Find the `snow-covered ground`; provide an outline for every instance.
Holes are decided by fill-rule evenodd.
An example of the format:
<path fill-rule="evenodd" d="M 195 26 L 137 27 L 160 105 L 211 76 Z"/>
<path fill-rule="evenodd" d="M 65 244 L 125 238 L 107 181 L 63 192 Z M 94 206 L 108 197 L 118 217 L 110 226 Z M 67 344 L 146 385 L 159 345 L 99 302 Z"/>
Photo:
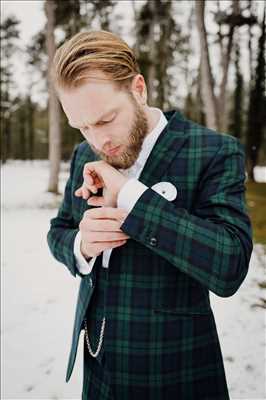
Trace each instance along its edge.
<path fill-rule="evenodd" d="M 73 278 L 65 267 L 52 258 L 46 240 L 49 222 L 56 214 L 60 196 L 56 197 L 45 192 L 48 180 L 48 161 L 9 162 L 2 167 L 1 236 L 2 259 L 1 280 L 1 349 L 2 364 L 1 373 L 2 390 L 1 399 L 80 399 L 82 382 L 82 340 L 80 340 L 76 363 L 70 382 L 65 382 L 66 366 L 69 352 L 77 293 L 80 278 Z M 211 300 L 215 316 L 223 354 L 228 384 L 232 400 L 242 399 L 253 400 L 266 399 L 265 326 L 265 310 L 262 306 L 265 290 L 260 285 L 265 282 L 266 248 L 258 244 L 254 247 L 248 275 L 238 292 L 230 298 L 219 298 L 211 293 Z M 68 165 L 64 162 L 60 176 L 60 190 L 63 191 L 68 173 Z M 266 168 L 257 167 L 255 172 L 259 181 L 266 181 Z"/>
<path fill-rule="evenodd" d="M 266 182 L 266 167 L 258 166 L 256 166 L 254 170 L 255 180 L 258 182 Z"/>

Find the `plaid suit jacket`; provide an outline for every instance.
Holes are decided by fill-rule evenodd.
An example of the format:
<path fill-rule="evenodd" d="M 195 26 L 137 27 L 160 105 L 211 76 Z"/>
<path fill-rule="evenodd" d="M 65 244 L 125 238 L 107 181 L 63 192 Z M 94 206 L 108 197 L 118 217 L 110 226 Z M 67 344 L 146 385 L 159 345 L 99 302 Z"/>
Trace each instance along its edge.
<path fill-rule="evenodd" d="M 136 386 L 146 384 L 155 388 L 154 399 L 171 398 L 178 393 L 182 399 L 227 399 L 228 395 L 221 352 L 214 317 L 210 306 L 209 290 L 222 297 L 231 296 L 237 291 L 246 276 L 253 247 L 251 223 L 245 206 L 245 159 L 243 145 L 232 136 L 215 132 L 186 119 L 177 110 L 164 113 L 169 122 L 155 144 L 140 176 L 139 180 L 149 187 L 138 200 L 120 228 L 131 237 L 125 245 L 113 250 L 109 262 L 110 292 L 108 296 L 111 303 L 109 309 L 113 340 L 108 338 L 104 348 L 111 349 L 117 371 L 114 379 L 116 384 L 132 383 Z M 70 379 L 75 360 L 79 337 L 84 317 L 94 289 L 94 274 L 83 275 L 78 271 L 73 252 L 74 241 L 84 211 L 91 207 L 82 199 L 74 196 L 74 192 L 83 182 L 82 172 L 84 163 L 98 159 L 85 141 L 75 147 L 71 161 L 70 176 L 67 182 L 63 200 L 56 217 L 51 220 L 51 226 L 47 236 L 49 247 L 55 258 L 66 266 L 72 275 L 81 277 L 74 323 L 72 342 L 67 371 L 66 380 Z M 169 201 L 149 188 L 160 181 L 172 182 L 178 193 L 175 200 Z M 120 398 L 128 398 L 121 388 Z M 130 365 L 132 370 L 124 371 L 125 365 Z M 140 373 L 135 373 L 141 364 Z M 157 393 L 165 393 L 162 397 Z"/>

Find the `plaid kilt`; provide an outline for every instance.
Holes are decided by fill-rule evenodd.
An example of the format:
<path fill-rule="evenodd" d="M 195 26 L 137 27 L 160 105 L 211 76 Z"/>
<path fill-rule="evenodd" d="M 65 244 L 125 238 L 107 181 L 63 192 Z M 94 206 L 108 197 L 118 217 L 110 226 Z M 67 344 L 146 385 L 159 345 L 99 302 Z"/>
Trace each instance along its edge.
<path fill-rule="evenodd" d="M 98 160 L 86 142 L 79 144 L 74 151 L 63 200 L 56 217 L 51 220 L 51 226 L 47 236 L 49 246 L 54 257 L 66 266 L 72 275 L 81 279 L 76 308 L 71 347 L 67 369 L 66 382 L 70 379 L 74 365 L 79 337 L 84 325 L 84 318 L 87 314 L 91 342 L 95 351 L 99 336 L 99 324 L 104 313 L 106 320 L 105 331 L 102 351 L 97 361 L 85 351 L 84 363 L 83 399 L 112 399 L 118 400 L 143 399 L 225 400 L 229 399 L 221 350 L 214 318 L 209 302 L 209 290 L 222 297 L 232 296 L 239 288 L 246 276 L 253 247 L 251 222 L 245 204 L 245 172 L 244 149 L 240 142 L 232 136 L 215 132 L 186 119 L 177 111 L 165 113 L 168 123 L 157 140 L 139 178 L 148 188 L 141 196 L 120 227 L 130 238 L 124 246 L 114 249 L 111 253 L 108 270 L 102 269 L 101 256 L 97 258 L 91 273 L 85 276 L 78 271 L 73 251 L 74 240 L 84 212 L 91 207 L 83 199 L 75 197 L 74 192 L 83 182 L 83 167 L 86 162 Z M 177 189 L 177 198 L 170 202 L 150 188 L 155 184 L 164 181 L 171 182 Z"/>

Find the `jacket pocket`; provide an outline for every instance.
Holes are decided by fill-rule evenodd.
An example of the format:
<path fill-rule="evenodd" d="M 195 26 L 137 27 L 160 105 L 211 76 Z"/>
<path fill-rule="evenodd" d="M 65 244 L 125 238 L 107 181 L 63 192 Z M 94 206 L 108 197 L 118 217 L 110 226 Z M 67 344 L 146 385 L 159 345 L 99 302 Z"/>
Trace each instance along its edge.
<path fill-rule="evenodd" d="M 153 313 L 158 315 L 162 315 L 168 316 L 166 315 L 172 316 L 170 315 L 177 316 L 203 316 L 212 314 L 212 310 L 211 308 L 203 309 L 193 309 L 185 308 L 179 307 L 181 308 L 157 308 L 153 309 Z"/>

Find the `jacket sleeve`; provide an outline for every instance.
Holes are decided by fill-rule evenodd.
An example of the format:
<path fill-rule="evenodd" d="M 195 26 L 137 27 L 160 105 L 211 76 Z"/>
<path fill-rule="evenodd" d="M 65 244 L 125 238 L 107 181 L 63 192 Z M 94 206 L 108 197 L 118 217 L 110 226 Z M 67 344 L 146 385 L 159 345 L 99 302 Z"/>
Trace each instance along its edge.
<path fill-rule="evenodd" d="M 70 175 L 67 181 L 62 202 L 60 206 L 56 217 L 50 220 L 50 228 L 47 235 L 47 241 L 51 252 L 57 260 L 67 266 L 71 274 L 75 277 L 78 275 L 82 278 L 84 276 L 78 269 L 75 256 L 74 255 L 74 243 L 76 235 L 79 231 L 79 227 L 74 221 L 72 214 L 72 201 L 73 181 L 73 177 L 75 161 L 78 149 L 78 145 L 74 150 L 71 161 L 70 170 Z"/>
<path fill-rule="evenodd" d="M 217 295 L 224 297 L 233 295 L 237 290 L 246 276 L 253 247 L 251 221 L 246 211 L 245 200 L 245 159 L 243 145 L 234 138 L 225 141 L 210 161 L 208 167 L 202 172 L 192 212 L 178 207 L 149 188 L 141 196 L 121 226 L 122 230 L 135 240 L 146 246 L 151 250 L 168 261 L 174 267 L 192 277 Z"/>

